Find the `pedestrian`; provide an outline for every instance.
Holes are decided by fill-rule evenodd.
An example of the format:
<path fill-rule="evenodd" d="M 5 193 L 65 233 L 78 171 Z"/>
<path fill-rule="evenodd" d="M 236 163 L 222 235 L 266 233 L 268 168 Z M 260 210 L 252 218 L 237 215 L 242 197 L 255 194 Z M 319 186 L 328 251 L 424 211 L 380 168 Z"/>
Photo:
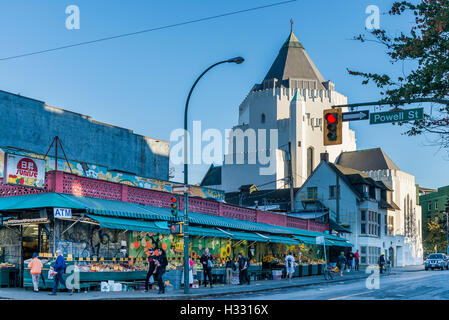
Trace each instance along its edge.
<path fill-rule="evenodd" d="M 383 273 L 383 269 L 385 264 L 385 255 L 383 252 L 378 259 L 378 264 L 380 271 L 381 275 Z"/>
<path fill-rule="evenodd" d="M 189 260 L 189 288 L 193 283 L 193 269 L 194 263 L 192 259 L 190 257 Z M 184 269 L 182 273 L 181 284 L 184 284 Z M 184 267 L 184 264 L 183 265 Z"/>
<path fill-rule="evenodd" d="M 356 250 L 356 253 L 354 254 L 355 266 L 355 270 L 358 271 L 359 271 L 359 259 L 360 257 L 359 250 Z"/>
<path fill-rule="evenodd" d="M 239 285 L 241 285 L 245 282 L 247 282 L 248 285 L 250 285 L 250 278 L 248 274 L 249 261 L 248 260 L 246 257 L 244 257 L 242 253 L 237 254 L 239 258 L 238 262 L 239 272 Z"/>
<path fill-rule="evenodd" d="M 231 284 L 232 277 L 233 273 L 236 269 L 236 268 L 235 264 L 233 260 L 229 258 L 227 258 L 227 261 L 225 266 L 226 272 L 226 282 L 227 284 Z"/>
<path fill-rule="evenodd" d="M 285 259 L 286 271 L 288 281 L 291 281 L 295 268 L 295 259 L 292 253 L 293 252 L 289 252 Z"/>
<path fill-rule="evenodd" d="M 163 280 L 163 275 L 165 274 L 167 265 L 168 265 L 168 262 L 165 251 L 162 249 L 158 249 L 159 254 L 158 255 L 156 261 L 156 278 L 158 282 L 159 291 L 158 294 L 164 294 L 165 292 L 165 286 Z"/>
<path fill-rule="evenodd" d="M 353 261 L 354 255 L 352 251 L 352 250 L 351 248 L 347 254 L 347 265 L 348 271 L 352 271 L 353 267 Z"/>
<path fill-rule="evenodd" d="M 69 290 L 68 289 L 67 287 L 63 276 L 65 275 L 67 266 L 66 264 L 61 250 L 56 250 L 57 258 L 54 266 L 53 267 L 56 274 L 54 277 L 54 284 L 52 292 L 48 295 L 56 295 L 57 293 L 59 283 L 63 285 L 65 289 Z M 70 294 L 73 294 L 73 289 L 72 289 Z"/>
<path fill-rule="evenodd" d="M 203 276 L 204 286 L 207 287 L 207 279 L 209 279 L 211 289 L 212 287 L 213 289 L 212 282 L 212 263 L 213 259 L 209 252 L 209 248 L 205 248 L 205 252 L 203 254 L 200 259 L 200 263 L 202 264 L 203 270 Z"/>
<path fill-rule="evenodd" d="M 343 271 L 347 262 L 345 257 L 344 252 L 341 252 L 340 256 L 338 256 L 337 260 L 337 264 L 340 272 L 340 276 L 343 277 Z"/>
<path fill-rule="evenodd" d="M 146 277 L 145 284 L 145 288 L 144 292 L 148 292 L 149 288 L 149 283 L 151 276 L 153 279 L 151 282 L 151 290 L 153 285 L 153 284 L 155 281 L 156 265 L 156 261 L 157 257 L 154 253 L 154 249 L 152 248 L 151 248 L 147 251 L 149 251 L 148 262 L 148 271 Z"/>
<path fill-rule="evenodd" d="M 41 272 L 43 267 L 42 263 L 38 257 L 38 253 L 33 253 L 33 257 L 32 261 L 28 264 L 28 268 L 32 269 L 30 271 L 32 278 L 34 292 L 39 292 L 39 281 L 41 276 Z"/>

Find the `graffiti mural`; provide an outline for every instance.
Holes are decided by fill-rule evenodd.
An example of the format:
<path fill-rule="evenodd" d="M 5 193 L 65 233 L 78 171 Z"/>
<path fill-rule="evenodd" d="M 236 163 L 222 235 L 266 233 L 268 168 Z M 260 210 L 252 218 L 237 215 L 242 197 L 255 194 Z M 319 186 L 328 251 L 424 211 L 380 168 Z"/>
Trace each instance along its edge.
<path fill-rule="evenodd" d="M 166 192 L 172 192 L 174 186 L 179 186 L 179 184 L 157 179 L 147 178 L 125 173 L 113 171 L 109 171 L 107 167 L 95 165 L 88 163 L 69 160 L 70 166 L 73 174 L 80 176 L 102 180 L 119 183 L 142 188 Z M 214 199 L 221 202 L 224 202 L 224 193 L 225 192 L 209 188 L 196 186 L 189 186 L 188 193 L 193 196 L 197 196 L 207 199 Z M 35 153 L 21 151 L 14 149 L 3 147 L 0 150 L 0 177 L 4 177 L 4 158 L 5 152 L 42 159 L 44 155 Z M 45 172 L 55 170 L 55 158 L 49 155 L 45 160 Z M 58 159 L 58 170 L 70 173 L 70 169 L 65 159 Z"/>

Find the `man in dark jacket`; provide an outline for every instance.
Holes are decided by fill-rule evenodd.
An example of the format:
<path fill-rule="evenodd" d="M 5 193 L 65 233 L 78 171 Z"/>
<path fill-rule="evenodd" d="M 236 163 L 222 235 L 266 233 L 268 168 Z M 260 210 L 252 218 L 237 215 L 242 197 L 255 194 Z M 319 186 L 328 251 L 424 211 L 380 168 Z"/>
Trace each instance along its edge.
<path fill-rule="evenodd" d="M 203 254 L 200 259 L 200 263 L 202 264 L 203 270 L 203 277 L 204 285 L 206 288 L 207 284 L 207 278 L 208 278 L 210 283 L 210 287 L 213 288 L 212 283 L 212 263 L 213 259 L 209 252 L 209 248 L 205 248 L 205 252 Z"/>
<path fill-rule="evenodd" d="M 345 267 L 347 263 L 347 260 L 344 254 L 344 252 L 341 252 L 340 256 L 338 256 L 337 261 L 337 265 L 339 269 L 340 273 L 340 276 L 343 277 L 343 272 Z"/>
<path fill-rule="evenodd" d="M 156 258 L 157 258 L 154 253 L 154 249 L 151 248 L 147 251 L 149 251 L 148 262 L 148 270 L 145 282 L 145 288 L 144 292 L 148 292 L 149 288 L 149 280 L 153 275 L 153 281 L 155 281 L 155 271 L 156 267 L 155 262 Z"/>
<path fill-rule="evenodd" d="M 238 255 L 239 261 L 238 259 L 239 277 L 239 285 L 242 285 L 245 280 L 249 286 L 250 283 L 250 278 L 248 274 L 249 260 L 245 257 L 244 257 L 242 253 L 239 253 Z"/>
<path fill-rule="evenodd" d="M 53 267 L 55 272 L 57 272 L 57 273 L 54 277 L 54 284 L 52 292 L 48 295 L 56 295 L 59 283 L 63 285 L 66 290 L 67 288 L 63 275 L 66 273 L 66 267 L 67 267 L 64 259 L 61 250 L 57 250 L 56 252 L 58 256 L 57 257 L 55 264 Z M 72 288 L 71 294 L 73 293 L 73 289 Z"/>
<path fill-rule="evenodd" d="M 157 256 L 156 265 L 156 276 L 158 283 L 159 290 L 158 294 L 162 294 L 165 293 L 165 286 L 163 280 L 163 276 L 166 271 L 166 268 L 168 264 L 168 262 L 165 251 L 162 249 L 158 249 L 159 255 Z"/>

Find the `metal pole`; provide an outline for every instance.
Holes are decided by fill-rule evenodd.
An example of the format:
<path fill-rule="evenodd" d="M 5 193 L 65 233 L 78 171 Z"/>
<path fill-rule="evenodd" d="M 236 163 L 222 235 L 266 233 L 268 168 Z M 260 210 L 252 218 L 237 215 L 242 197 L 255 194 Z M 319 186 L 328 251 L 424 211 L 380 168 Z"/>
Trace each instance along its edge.
<path fill-rule="evenodd" d="M 295 206 L 294 199 L 294 185 L 293 174 L 292 157 L 291 146 L 291 142 L 288 143 L 289 153 L 289 172 L 290 180 L 289 178 L 290 186 L 290 200 L 291 204 L 290 207 L 290 211 L 293 212 L 295 211 L 294 204 Z"/>
<path fill-rule="evenodd" d="M 190 99 L 193 91 L 195 87 L 204 74 L 214 67 L 221 64 L 226 63 L 231 63 L 231 62 L 239 64 L 245 60 L 239 56 L 235 58 L 218 62 L 212 65 L 205 70 L 196 80 L 190 90 L 187 98 L 185 106 L 184 123 L 184 184 L 187 189 L 188 183 L 188 161 L 189 157 L 188 138 L 188 130 L 187 132 L 188 124 L 188 108 Z M 188 194 L 186 189 L 184 195 L 184 223 L 183 227 L 184 239 L 184 293 L 187 294 L 189 293 L 189 244 L 188 221 Z"/>

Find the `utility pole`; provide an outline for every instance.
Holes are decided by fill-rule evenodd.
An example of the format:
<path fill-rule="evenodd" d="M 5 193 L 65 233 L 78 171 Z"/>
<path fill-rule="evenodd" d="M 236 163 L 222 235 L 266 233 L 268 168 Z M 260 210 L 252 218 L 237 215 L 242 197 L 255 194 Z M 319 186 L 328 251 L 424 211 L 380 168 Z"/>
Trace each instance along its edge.
<path fill-rule="evenodd" d="M 293 174 L 292 161 L 291 142 L 289 142 L 288 145 L 289 165 L 289 174 L 290 194 L 290 211 L 293 212 L 294 212 L 295 208 L 294 207 L 294 185 Z"/>
<path fill-rule="evenodd" d="M 340 224 L 340 187 L 339 176 L 337 173 L 336 178 L 336 214 L 336 220 L 337 224 Z"/>

